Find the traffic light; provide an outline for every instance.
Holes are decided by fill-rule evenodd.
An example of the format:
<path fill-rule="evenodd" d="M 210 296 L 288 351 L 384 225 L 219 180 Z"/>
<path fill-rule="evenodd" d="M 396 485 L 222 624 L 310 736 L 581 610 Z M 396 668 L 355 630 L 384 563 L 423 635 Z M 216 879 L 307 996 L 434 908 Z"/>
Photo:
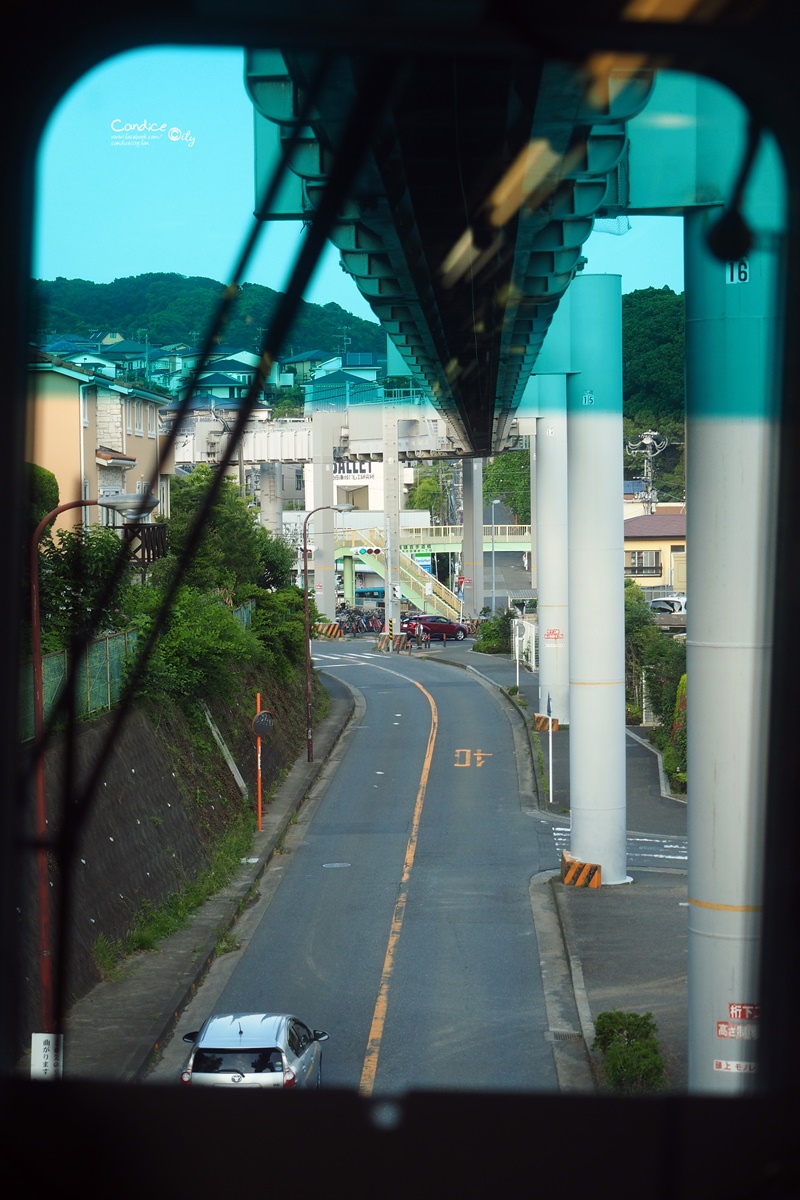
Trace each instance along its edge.
<path fill-rule="evenodd" d="M 359 547 L 356 552 L 359 555 L 379 555 L 381 552 L 380 548 L 376 547 Z"/>
<path fill-rule="evenodd" d="M 395 582 L 392 586 L 392 595 L 393 599 L 398 600 L 402 599 L 401 585 Z"/>

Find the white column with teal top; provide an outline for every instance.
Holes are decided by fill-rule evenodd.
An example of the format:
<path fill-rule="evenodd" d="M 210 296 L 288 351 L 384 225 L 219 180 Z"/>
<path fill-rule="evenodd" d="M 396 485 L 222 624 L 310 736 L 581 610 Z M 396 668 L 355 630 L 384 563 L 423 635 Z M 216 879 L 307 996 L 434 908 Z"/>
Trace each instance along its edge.
<path fill-rule="evenodd" d="M 552 716 L 561 726 L 570 724 L 569 687 L 569 617 L 567 427 L 566 374 L 545 374 L 537 377 L 539 417 L 537 421 L 536 513 L 537 517 L 536 543 L 537 553 L 538 599 L 539 713 L 547 713 L 549 697 Z"/>
<path fill-rule="evenodd" d="M 462 573 L 464 577 L 463 594 L 463 614 L 466 619 L 478 617 L 484 605 L 483 530 L 483 459 L 464 459 L 463 466 L 463 526 Z"/>
<path fill-rule="evenodd" d="M 571 328 L 571 370 L 567 383 L 568 491 L 570 652 L 570 730 L 569 735 L 571 852 L 578 860 L 600 864 L 603 885 L 627 883 L 626 824 L 624 578 L 622 478 L 623 473 L 621 301 L 621 279 L 613 275 L 578 275 L 570 286 Z"/>
<path fill-rule="evenodd" d="M 754 235 L 754 248 L 726 262 L 713 257 L 706 244 L 709 230 L 725 211 L 723 204 L 687 210 L 684 222 L 687 409 L 687 596 L 687 769 L 689 861 L 689 1087 L 692 1092 L 736 1094 L 755 1088 L 760 1014 L 758 988 L 769 687 L 772 640 L 778 423 L 778 284 L 784 188 L 775 150 L 762 145 L 745 192 L 744 215 Z M 717 86 L 698 89 L 698 194 L 729 201 L 744 150 L 746 116 L 739 102 Z M 721 593 L 735 580 L 736 605 L 721 604 Z"/>

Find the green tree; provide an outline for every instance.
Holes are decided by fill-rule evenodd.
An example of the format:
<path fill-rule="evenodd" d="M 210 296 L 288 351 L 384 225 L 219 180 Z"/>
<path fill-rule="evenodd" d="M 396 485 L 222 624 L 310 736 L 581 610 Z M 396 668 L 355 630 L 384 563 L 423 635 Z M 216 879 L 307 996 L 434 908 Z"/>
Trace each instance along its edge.
<path fill-rule="evenodd" d="M 117 569 L 120 558 L 126 551 L 117 533 L 107 527 L 95 525 L 87 528 L 56 532 L 54 538 L 41 542 L 39 554 L 40 606 L 43 651 L 66 648 L 75 638 L 94 636 L 127 628 L 130 623 L 134 599 L 131 587 L 131 568 L 127 565 L 109 596 L 103 597 Z"/>
<path fill-rule="evenodd" d="M 442 521 L 446 505 L 446 501 L 437 467 L 430 464 L 417 468 L 415 483 L 409 492 L 405 502 L 405 508 L 409 510 L 429 510 L 432 519 Z"/>
<path fill-rule="evenodd" d="M 254 515 L 232 480 L 225 479 L 204 528 L 200 542 L 190 561 L 184 577 L 185 585 L 207 591 L 216 589 L 235 601 L 252 594 L 252 588 L 278 588 L 289 584 L 294 563 L 294 552 L 283 540 L 272 535 L 254 520 Z M 188 477 L 174 480 L 171 498 L 170 552 L 168 569 L 184 556 L 192 527 L 214 481 L 214 472 L 202 463 Z"/>
<path fill-rule="evenodd" d="M 684 316 L 683 295 L 677 295 L 666 286 L 661 289 L 651 288 L 641 289 L 622 296 L 623 362 L 623 413 L 634 422 L 657 428 L 660 421 L 667 419 L 682 421 L 685 404 L 684 373 Z"/>
<path fill-rule="evenodd" d="M 626 706 L 641 713 L 642 703 L 642 674 L 655 640 L 661 636 L 645 593 L 632 579 L 626 577 L 624 594 L 625 644 L 626 676 Z"/>
<path fill-rule="evenodd" d="M 484 503 L 489 503 L 494 499 L 500 499 L 514 513 L 517 523 L 525 525 L 531 522 L 530 473 L 530 450 L 524 449 L 508 451 L 495 457 L 485 466 L 483 476 L 483 491 Z"/>
<path fill-rule="evenodd" d="M 272 672 L 285 682 L 290 682 L 293 670 L 303 665 L 305 661 L 305 626 L 303 596 L 301 590 L 295 587 L 288 587 L 272 592 L 261 590 L 255 595 L 256 610 L 252 628 L 260 643 Z M 317 610 L 311 601 L 311 621 L 315 619 Z"/>
<path fill-rule="evenodd" d="M 658 638 L 651 643 L 647 660 L 644 665 L 645 680 L 650 704 L 659 722 L 659 727 L 654 733 L 654 739 L 662 749 L 673 724 L 676 697 L 681 678 L 686 672 L 686 638 L 668 636 L 660 631 Z"/>
<path fill-rule="evenodd" d="M 29 538 L 32 536 L 41 520 L 59 505 L 59 491 L 57 479 L 53 473 L 37 465 L 28 463 L 26 466 L 29 503 Z"/>
<path fill-rule="evenodd" d="M 271 405 L 274 419 L 297 417 L 302 417 L 304 413 L 304 394 L 301 387 L 296 384 L 292 388 L 282 391 Z"/>

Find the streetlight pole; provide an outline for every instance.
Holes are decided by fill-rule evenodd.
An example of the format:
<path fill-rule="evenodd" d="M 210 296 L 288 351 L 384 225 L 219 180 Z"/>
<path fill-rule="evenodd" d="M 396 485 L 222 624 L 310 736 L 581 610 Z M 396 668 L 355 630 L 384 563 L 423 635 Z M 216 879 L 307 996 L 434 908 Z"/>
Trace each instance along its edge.
<path fill-rule="evenodd" d="M 37 887 L 39 907 L 40 1001 L 40 1033 L 54 1033 L 52 950 L 50 910 L 50 890 L 46 840 L 47 830 L 44 748 L 43 744 L 44 726 L 43 665 L 41 646 L 41 623 L 39 577 L 39 543 L 48 525 L 64 512 L 72 509 L 99 506 L 118 510 L 123 502 L 131 511 L 124 515 L 134 518 L 153 509 L 158 503 L 156 498 L 135 495 L 113 498 L 109 503 L 91 499 L 68 502 L 56 507 L 41 520 L 32 535 L 30 558 L 31 626 L 35 754 L 35 814 L 37 845 Z"/>
<path fill-rule="evenodd" d="M 491 616 L 495 616 L 496 604 L 496 585 L 495 562 L 495 513 L 496 505 L 500 503 L 500 499 L 496 499 L 491 502 L 491 514 L 492 518 L 491 527 L 491 548 L 492 570 L 492 607 Z"/>
<path fill-rule="evenodd" d="M 310 615 L 308 577 L 308 552 L 307 537 L 309 520 L 316 513 L 321 511 L 348 512 L 354 509 L 355 505 L 351 503 L 337 505 L 323 505 L 312 510 L 306 515 L 303 525 L 303 569 L 304 591 L 304 613 L 306 653 L 305 669 L 306 683 L 307 758 L 308 763 L 314 762 L 313 751 L 313 702 L 312 693 Z"/>
<path fill-rule="evenodd" d="M 72 508 L 97 506 L 97 500 L 80 500 L 60 505 L 45 516 L 34 531 L 31 544 L 30 570 L 34 729 L 36 751 L 35 758 L 35 811 L 37 846 L 37 885 L 39 912 L 39 959 L 40 1033 L 54 1033 L 52 950 L 48 864 L 46 841 L 47 829 L 43 735 L 44 729 L 43 666 L 42 660 L 39 579 L 39 543 L 46 528 L 58 515 Z"/>

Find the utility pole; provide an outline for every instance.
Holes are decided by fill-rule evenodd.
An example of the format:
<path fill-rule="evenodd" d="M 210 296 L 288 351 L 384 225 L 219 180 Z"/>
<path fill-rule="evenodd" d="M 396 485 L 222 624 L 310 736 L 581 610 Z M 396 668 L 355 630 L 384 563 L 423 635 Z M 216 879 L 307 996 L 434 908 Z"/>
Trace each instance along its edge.
<path fill-rule="evenodd" d="M 137 338 L 141 341 L 142 334 L 144 334 L 145 340 L 145 369 L 144 374 L 145 380 L 149 380 L 150 376 L 149 369 L 149 329 L 139 329 L 137 332 Z"/>
<path fill-rule="evenodd" d="M 653 459 L 668 446 L 669 442 L 667 437 L 660 435 L 657 431 L 649 430 L 640 435 L 638 439 L 629 439 L 626 446 L 629 453 L 644 455 L 643 476 L 644 487 L 643 496 L 643 502 L 646 514 L 651 515 L 655 513 L 657 504 L 658 495 L 653 485 Z"/>

